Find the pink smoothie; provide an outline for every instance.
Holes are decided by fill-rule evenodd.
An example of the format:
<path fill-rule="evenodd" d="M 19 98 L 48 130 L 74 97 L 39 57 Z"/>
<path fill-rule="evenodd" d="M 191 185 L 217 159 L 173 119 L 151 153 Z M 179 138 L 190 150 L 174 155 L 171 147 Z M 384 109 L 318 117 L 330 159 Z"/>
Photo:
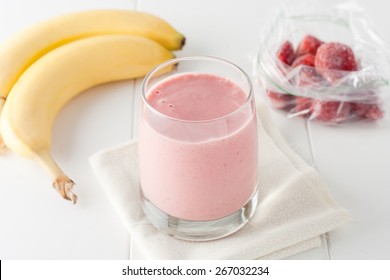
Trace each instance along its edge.
<path fill-rule="evenodd" d="M 256 188 L 257 182 L 257 138 L 256 119 L 253 104 L 246 103 L 247 95 L 243 89 L 228 79 L 208 74 L 177 74 L 155 85 L 147 95 L 148 102 L 158 113 L 147 107 L 143 110 L 139 136 L 139 154 L 141 186 L 144 194 L 159 209 L 172 216 L 183 219 L 203 221 L 217 219 L 231 214 L 239 209 L 250 199 Z"/>

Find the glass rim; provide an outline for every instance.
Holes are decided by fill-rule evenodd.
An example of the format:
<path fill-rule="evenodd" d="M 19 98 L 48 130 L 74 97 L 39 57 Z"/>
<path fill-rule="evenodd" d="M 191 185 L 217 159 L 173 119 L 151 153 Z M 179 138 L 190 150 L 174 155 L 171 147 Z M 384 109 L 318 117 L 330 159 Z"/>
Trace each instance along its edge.
<path fill-rule="evenodd" d="M 141 94 L 142 100 L 149 110 L 158 115 L 167 119 L 174 121 L 186 123 L 204 123 L 213 122 L 228 118 L 236 114 L 245 108 L 249 105 L 253 98 L 253 86 L 251 80 L 249 76 L 242 68 L 231 62 L 224 59 L 211 56 L 188 56 L 186 57 L 174 58 L 166 61 L 153 68 L 144 78 L 142 82 L 141 89 Z M 220 63 L 224 64 L 236 70 L 242 74 L 246 81 L 248 85 L 248 95 L 244 103 L 242 104 L 236 109 L 229 113 L 219 117 L 205 120 L 186 120 L 178 118 L 173 117 L 165 114 L 159 111 L 152 106 L 147 99 L 146 95 L 147 93 L 146 88 L 148 83 L 154 74 L 160 70 L 168 65 L 173 64 L 177 64 L 183 61 L 208 61 Z"/>

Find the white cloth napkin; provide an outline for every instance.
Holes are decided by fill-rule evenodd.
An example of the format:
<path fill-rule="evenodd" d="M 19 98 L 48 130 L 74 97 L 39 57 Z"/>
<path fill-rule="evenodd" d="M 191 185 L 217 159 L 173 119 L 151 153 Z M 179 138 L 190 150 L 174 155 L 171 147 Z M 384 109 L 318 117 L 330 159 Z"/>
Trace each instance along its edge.
<path fill-rule="evenodd" d="M 335 229 L 350 219 L 350 213 L 338 205 L 330 195 L 323 180 L 317 171 L 302 160 L 285 142 L 272 122 L 267 108 L 262 104 L 258 107 L 259 127 L 259 152 L 260 156 L 259 173 L 259 204 L 254 216 L 247 225 L 233 235 L 215 241 L 195 242 L 179 240 L 158 231 L 146 218 L 140 205 L 138 166 L 137 159 L 137 145 L 135 141 L 103 150 L 91 156 L 90 163 L 98 179 L 131 235 L 132 240 L 143 253 L 145 257 L 152 259 L 280 259 L 320 245 L 321 243 L 320 235 Z"/>

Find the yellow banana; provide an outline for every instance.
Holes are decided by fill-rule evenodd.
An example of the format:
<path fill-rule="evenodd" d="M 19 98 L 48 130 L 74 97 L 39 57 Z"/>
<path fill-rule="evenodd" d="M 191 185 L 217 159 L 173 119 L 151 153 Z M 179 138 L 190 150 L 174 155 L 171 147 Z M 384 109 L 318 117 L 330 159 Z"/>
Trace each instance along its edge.
<path fill-rule="evenodd" d="M 14 152 L 24 157 L 33 159 L 42 165 L 52 177 L 54 186 L 65 199 L 71 200 L 75 203 L 77 199 L 72 190 L 74 184 L 61 170 L 50 155 L 51 137 L 51 130 L 57 114 L 66 103 L 79 93 L 95 85 L 111 81 L 142 77 L 154 67 L 166 60 L 173 58 L 173 54 L 156 42 L 143 37 L 128 35 L 101 35 L 78 40 L 55 49 L 45 55 L 28 68 L 18 80 L 12 89 L 7 100 L 4 105 L 0 121 L 1 130 L 5 144 Z"/>
<path fill-rule="evenodd" d="M 149 38 L 159 43 L 168 49 L 173 50 L 181 49 L 184 44 L 185 40 L 184 36 L 177 31 L 164 20 L 156 16 L 145 13 L 127 10 L 89 10 L 87 11 L 75 12 L 44 21 L 25 30 L 0 45 L 0 99 L 5 100 L 14 84 L 23 72 L 39 58 L 50 51 L 62 45 L 82 38 L 99 35 L 110 34 L 126 34 L 137 35 Z M 0 137 L 0 152 L 2 146 L 1 135 Z"/>

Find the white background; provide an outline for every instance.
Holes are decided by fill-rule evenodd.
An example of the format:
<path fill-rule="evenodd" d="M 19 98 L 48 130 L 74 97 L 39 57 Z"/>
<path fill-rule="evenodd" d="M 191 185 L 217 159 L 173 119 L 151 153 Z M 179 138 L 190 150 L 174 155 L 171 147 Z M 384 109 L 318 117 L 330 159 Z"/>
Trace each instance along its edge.
<path fill-rule="evenodd" d="M 0 158 L 0 259 L 119 259 L 142 258 L 142 254 L 130 240 L 129 236 L 110 203 L 95 179 L 88 163 L 88 157 L 100 149 L 129 140 L 136 135 L 136 117 L 139 106 L 139 81 L 129 81 L 95 87 L 74 99 L 61 113 L 54 127 L 52 152 L 60 165 L 77 184 L 76 189 L 80 201 L 74 206 L 64 200 L 52 189 L 49 177 L 34 163 L 9 153 Z M 390 259 L 390 253 L 390 144 L 390 126 L 366 126 L 356 125 L 340 128 L 323 126 L 300 119 L 286 120 L 283 114 L 273 112 L 274 120 L 291 147 L 309 163 L 315 165 L 328 183 L 330 192 L 340 204 L 350 210 L 354 218 L 352 222 L 330 234 L 330 248 L 324 245 L 292 258 L 305 259 Z M 91 0 L 87 1 L 69 0 L 52 1 L 48 0 L 0 0 L 0 43 L 16 32 L 38 21 L 70 11 L 94 8 L 118 8 L 133 9 L 150 12 L 164 18 L 187 37 L 187 46 L 176 56 L 199 55 L 213 55 L 230 60 L 251 73 L 252 69 L 252 59 L 258 47 L 260 30 L 282 2 L 281 0 L 266 1 L 256 0 L 166 0 L 162 1 L 144 0 Z M 361 0 L 360 3 L 375 22 L 386 41 L 390 44 L 390 23 L 388 2 L 377 0 Z M 263 97 L 258 90 L 256 98 Z"/>

